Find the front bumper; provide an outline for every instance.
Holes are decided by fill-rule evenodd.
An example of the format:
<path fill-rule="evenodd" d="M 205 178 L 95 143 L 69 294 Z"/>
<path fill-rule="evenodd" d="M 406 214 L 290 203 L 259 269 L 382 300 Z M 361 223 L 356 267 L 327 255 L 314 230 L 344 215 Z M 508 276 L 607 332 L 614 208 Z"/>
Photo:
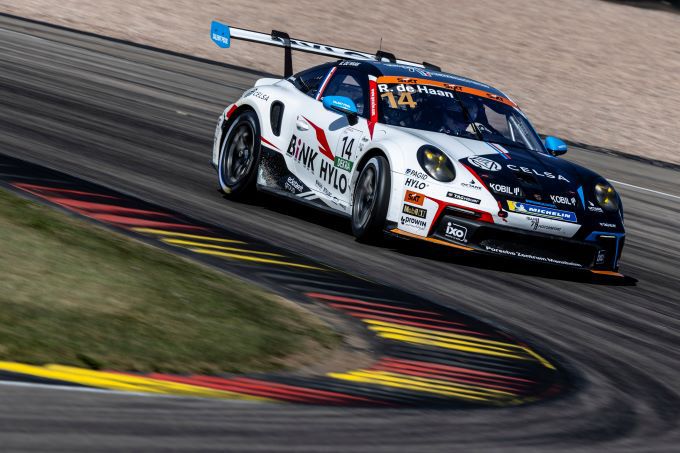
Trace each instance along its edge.
<path fill-rule="evenodd" d="M 410 234 L 397 229 L 389 230 L 395 234 L 452 246 L 459 249 L 512 258 L 533 262 L 579 269 L 586 269 L 594 272 L 605 273 L 617 271 L 624 239 L 622 234 L 604 232 L 600 234 L 594 233 L 583 239 L 566 238 L 528 231 L 495 223 L 490 223 L 460 216 L 456 211 L 446 209 L 439 217 L 426 238 Z"/>

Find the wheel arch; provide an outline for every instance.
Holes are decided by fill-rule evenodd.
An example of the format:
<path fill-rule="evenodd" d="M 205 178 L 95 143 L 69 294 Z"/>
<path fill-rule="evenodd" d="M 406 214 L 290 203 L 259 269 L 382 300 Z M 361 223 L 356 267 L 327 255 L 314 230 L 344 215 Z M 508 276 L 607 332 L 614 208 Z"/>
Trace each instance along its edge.
<path fill-rule="evenodd" d="M 236 108 L 230 107 L 231 113 L 227 121 L 224 121 L 224 128 L 220 142 L 220 152 L 218 157 L 217 170 L 219 183 L 221 189 L 228 198 L 235 199 L 239 199 L 246 198 L 251 195 L 256 191 L 256 179 L 258 171 L 259 159 L 261 148 L 260 131 L 261 127 L 260 123 L 260 119 L 255 109 L 248 105 L 243 105 Z M 223 177 L 223 164 L 227 151 L 227 147 L 231 148 L 230 143 L 225 142 L 235 133 L 231 131 L 241 127 L 241 124 L 248 124 L 252 135 L 252 148 L 250 149 L 252 161 L 248 163 L 247 172 L 243 175 L 239 174 L 235 180 L 224 181 Z M 243 156 L 239 150 L 239 157 Z M 244 121 L 239 121 L 242 117 Z"/>
<path fill-rule="evenodd" d="M 355 183 L 358 175 L 369 160 L 373 157 L 380 155 L 386 158 L 390 164 L 390 168 L 392 167 L 391 162 L 386 152 L 382 149 L 378 147 L 372 147 L 367 151 L 366 151 L 359 161 L 356 166 L 356 170 L 354 180 Z"/>
<path fill-rule="evenodd" d="M 377 239 L 382 236 L 387 218 L 387 216 L 392 198 L 393 187 L 391 162 L 387 153 L 378 147 L 372 147 L 365 152 L 357 163 L 356 169 L 352 183 L 352 228 L 354 236 L 361 242 L 372 241 Z M 378 156 L 385 162 L 383 165 L 387 166 L 384 176 L 379 180 L 383 187 L 377 193 L 379 194 L 374 202 L 379 204 L 375 206 L 377 214 L 369 214 L 369 220 L 355 224 L 355 218 L 357 207 L 354 200 L 355 194 L 359 193 L 357 185 L 362 172 L 370 161 Z"/>
<path fill-rule="evenodd" d="M 219 146 L 221 150 L 221 148 L 223 143 L 226 138 L 226 133 L 237 117 L 244 112 L 248 111 L 252 111 L 257 116 L 260 129 L 262 129 L 261 119 L 258 113 L 255 108 L 249 104 L 242 104 L 235 109 L 230 115 L 227 120 L 222 123 L 222 128 L 220 141 Z"/>
<path fill-rule="evenodd" d="M 356 184 L 360 173 L 363 168 L 370 159 L 378 155 L 385 157 L 389 165 L 391 173 L 398 172 L 396 173 L 403 172 L 404 161 L 397 149 L 397 153 L 388 151 L 388 148 L 397 145 L 389 141 L 381 141 L 368 144 L 368 149 L 357 162 L 355 166 L 355 170 L 352 176 L 351 185 L 353 191 Z"/>

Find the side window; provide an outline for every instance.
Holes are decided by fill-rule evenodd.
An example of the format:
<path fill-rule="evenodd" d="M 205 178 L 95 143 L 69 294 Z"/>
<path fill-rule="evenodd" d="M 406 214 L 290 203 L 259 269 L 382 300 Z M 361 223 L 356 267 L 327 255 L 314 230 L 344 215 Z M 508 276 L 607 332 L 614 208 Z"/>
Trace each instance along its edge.
<path fill-rule="evenodd" d="M 289 80 L 301 91 L 311 97 L 315 98 L 321 85 L 331 66 L 327 64 L 326 65 L 320 66 L 306 70 L 292 76 Z"/>
<path fill-rule="evenodd" d="M 360 73 L 350 72 L 346 70 L 338 70 L 333 76 L 323 92 L 321 96 L 344 96 L 353 100 L 356 105 L 359 115 L 365 117 L 365 113 L 367 109 L 365 100 L 367 88 L 366 77 Z"/>

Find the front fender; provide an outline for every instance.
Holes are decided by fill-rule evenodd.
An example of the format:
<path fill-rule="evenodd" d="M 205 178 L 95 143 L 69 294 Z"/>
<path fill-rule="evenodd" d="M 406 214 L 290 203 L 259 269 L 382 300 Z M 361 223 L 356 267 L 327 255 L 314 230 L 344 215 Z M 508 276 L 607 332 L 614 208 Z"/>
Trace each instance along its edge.
<path fill-rule="evenodd" d="M 355 187 L 360 171 L 364 164 L 373 156 L 377 153 L 383 154 L 388 161 L 391 172 L 391 189 L 389 206 L 388 211 L 388 218 L 390 217 L 389 213 L 395 212 L 399 209 L 401 201 L 404 181 L 404 174 L 406 170 L 412 163 L 402 146 L 393 139 L 379 137 L 386 132 L 380 131 L 376 131 L 373 140 L 367 143 L 364 149 L 367 150 L 358 162 L 357 169 L 352 176 L 351 187 Z M 415 162 L 415 153 L 413 158 Z"/>

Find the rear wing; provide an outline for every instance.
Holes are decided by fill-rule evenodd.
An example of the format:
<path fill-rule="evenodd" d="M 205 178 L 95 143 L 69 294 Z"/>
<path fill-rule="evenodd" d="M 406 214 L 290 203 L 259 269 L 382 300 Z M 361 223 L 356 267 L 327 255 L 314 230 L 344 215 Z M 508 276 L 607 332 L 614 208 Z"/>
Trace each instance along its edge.
<path fill-rule="evenodd" d="M 293 50 L 331 57 L 340 59 L 389 62 L 426 69 L 441 70 L 438 66 L 425 62 L 420 63 L 397 59 L 394 54 L 379 50 L 375 54 L 290 38 L 289 33 L 273 30 L 270 34 L 232 27 L 213 20 L 211 27 L 211 40 L 222 49 L 230 47 L 232 39 L 236 39 L 284 48 L 284 77 L 288 77 L 293 74 L 292 55 Z"/>

